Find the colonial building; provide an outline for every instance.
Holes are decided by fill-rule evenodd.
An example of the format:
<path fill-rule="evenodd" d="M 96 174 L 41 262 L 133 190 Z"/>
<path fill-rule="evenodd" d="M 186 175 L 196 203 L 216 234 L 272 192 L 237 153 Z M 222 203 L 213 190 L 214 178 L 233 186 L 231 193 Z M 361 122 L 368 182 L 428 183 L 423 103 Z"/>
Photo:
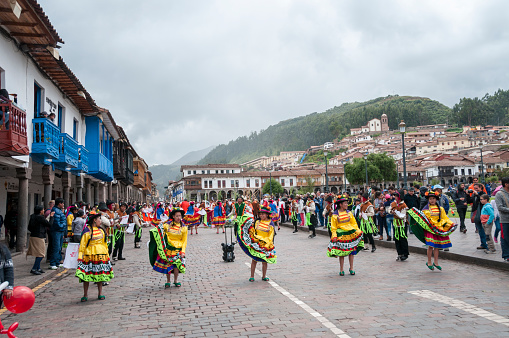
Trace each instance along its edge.
<path fill-rule="evenodd" d="M 60 197 L 64 199 L 66 207 L 72 202 L 83 201 L 94 204 L 106 199 L 112 199 L 119 182 L 115 176 L 113 162 L 115 154 L 119 155 L 120 147 L 115 147 L 115 141 L 127 138 L 116 123 L 109 111 L 98 106 L 90 94 L 60 56 L 59 51 L 63 41 L 36 0 L 16 0 L 22 11 L 12 11 L 9 0 L 0 0 L 0 32 L 3 36 L 0 40 L 0 184 L 5 189 L 0 189 L 0 214 L 5 215 L 7 211 L 17 213 L 18 235 L 18 251 L 25 248 L 28 216 L 35 206 L 43 204 L 47 207 L 50 200 Z M 132 194 L 133 199 L 143 199 L 142 194 Z M 50 113 L 55 119 L 47 118 Z M 130 165 L 121 163 L 122 168 Z"/>

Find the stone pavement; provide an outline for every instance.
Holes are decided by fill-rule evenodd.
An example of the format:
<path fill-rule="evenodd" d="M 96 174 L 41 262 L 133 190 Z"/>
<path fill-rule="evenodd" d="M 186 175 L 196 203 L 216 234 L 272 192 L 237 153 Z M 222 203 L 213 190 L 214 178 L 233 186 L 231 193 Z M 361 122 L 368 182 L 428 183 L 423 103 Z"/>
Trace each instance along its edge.
<path fill-rule="evenodd" d="M 502 337 L 509 335 L 509 291 L 507 287 L 508 272 L 447 260 L 441 261 L 444 271 L 429 271 L 425 265 L 425 256 L 413 253 L 406 262 L 397 262 L 395 249 L 380 247 L 375 253 L 361 252 L 355 258 L 356 276 L 338 276 L 339 267 L 338 260 L 326 256 L 327 237 L 323 236 L 308 240 L 306 230 L 293 235 L 290 228 L 283 227 L 276 237 L 278 263 L 269 267 L 268 275 L 275 284 L 263 282 L 258 274 L 254 283 L 248 282 L 250 261 L 238 246 L 235 250 L 236 260 L 230 263 L 222 262 L 221 244 L 224 240 L 222 234 L 216 235 L 214 230 L 201 228 L 199 235 L 189 236 L 187 254 L 187 273 L 181 276 L 182 288 L 163 289 L 164 276 L 153 271 L 149 265 L 146 247 L 134 250 L 131 235 L 126 240 L 126 260 L 115 264 L 115 279 L 103 290 L 107 300 L 97 301 L 95 289 L 91 288 L 88 302 L 80 303 L 82 288 L 70 270 L 36 291 L 36 303 L 30 311 L 17 315 L 5 312 L 0 316 L 5 326 L 19 320 L 20 324 L 16 334 L 21 337 L 134 337 L 141 336 L 164 337 L 175 336 L 198 337 L 272 337 L 370 337 L 475 337 L 479 336 Z M 143 241 L 149 239 L 145 230 Z"/>

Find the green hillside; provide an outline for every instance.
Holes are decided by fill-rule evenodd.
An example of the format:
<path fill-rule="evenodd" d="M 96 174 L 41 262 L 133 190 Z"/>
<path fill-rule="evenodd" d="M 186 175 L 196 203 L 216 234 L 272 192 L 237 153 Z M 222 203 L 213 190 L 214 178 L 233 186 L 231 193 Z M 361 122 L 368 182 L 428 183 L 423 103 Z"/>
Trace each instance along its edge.
<path fill-rule="evenodd" d="M 259 132 L 254 132 L 248 136 L 240 137 L 226 144 L 222 144 L 216 147 L 203 158 L 199 163 L 243 163 L 261 156 L 278 155 L 280 151 L 301 150 L 306 150 L 311 146 L 319 145 L 350 134 L 350 128 L 359 128 L 373 118 L 379 118 L 385 113 L 388 117 L 390 129 L 396 129 L 402 118 L 409 127 L 413 126 L 440 123 L 446 123 L 451 116 L 452 110 L 439 102 L 427 98 L 403 96 L 387 96 L 364 102 L 345 103 L 340 106 L 332 108 L 322 113 L 316 113 L 283 121 Z"/>

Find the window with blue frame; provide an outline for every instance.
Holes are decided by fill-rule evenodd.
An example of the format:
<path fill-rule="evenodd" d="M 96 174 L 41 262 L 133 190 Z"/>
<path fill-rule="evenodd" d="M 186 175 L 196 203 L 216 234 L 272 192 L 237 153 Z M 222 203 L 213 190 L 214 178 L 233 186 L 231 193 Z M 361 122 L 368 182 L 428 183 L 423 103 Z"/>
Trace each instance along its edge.
<path fill-rule="evenodd" d="M 78 141 L 78 129 L 79 125 L 77 120 L 75 118 L 73 121 L 73 139 L 76 141 Z"/>
<path fill-rule="evenodd" d="M 61 133 L 66 132 L 64 131 L 65 119 L 65 108 L 59 104 L 58 107 L 58 126 Z"/>
<path fill-rule="evenodd" d="M 42 106 L 42 87 L 40 87 L 35 81 L 34 84 L 34 118 L 35 118 L 39 117 L 41 112 Z"/>

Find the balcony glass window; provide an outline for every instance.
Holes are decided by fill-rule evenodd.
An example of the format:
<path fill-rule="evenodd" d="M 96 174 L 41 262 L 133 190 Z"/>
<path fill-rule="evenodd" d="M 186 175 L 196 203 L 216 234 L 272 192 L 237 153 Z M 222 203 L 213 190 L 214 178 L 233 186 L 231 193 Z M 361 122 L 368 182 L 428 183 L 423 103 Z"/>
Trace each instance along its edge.
<path fill-rule="evenodd" d="M 42 103 L 43 89 L 38 84 L 34 82 L 34 118 L 35 118 L 39 117 L 41 112 L 42 112 Z"/>
<path fill-rule="evenodd" d="M 218 188 L 221 188 L 221 182 L 219 179 L 218 184 Z"/>
<path fill-rule="evenodd" d="M 293 179 L 290 179 L 290 186 L 293 186 Z"/>
<path fill-rule="evenodd" d="M 255 187 L 259 187 L 259 181 L 257 178 L 255 181 Z"/>
<path fill-rule="evenodd" d="M 231 187 L 233 188 L 235 185 L 235 181 L 233 180 L 231 180 Z"/>
<path fill-rule="evenodd" d="M 65 108 L 59 104 L 58 105 L 58 126 L 61 133 L 64 133 L 65 131 Z"/>
<path fill-rule="evenodd" d="M 250 179 L 247 179 L 246 182 L 246 187 L 250 187 Z"/>
<path fill-rule="evenodd" d="M 226 188 L 226 180 L 221 181 L 224 182 L 222 184 L 223 188 Z"/>
<path fill-rule="evenodd" d="M 196 174 L 196 170 L 194 170 L 193 172 L 194 176 Z"/>
<path fill-rule="evenodd" d="M 235 185 L 238 189 L 239 185 L 239 180 L 235 180 Z"/>
<path fill-rule="evenodd" d="M 211 180 L 209 180 L 209 187 L 212 188 L 213 188 L 213 184 Z"/>
<path fill-rule="evenodd" d="M 78 127 L 79 125 L 77 120 L 75 118 L 73 121 L 73 139 L 77 141 L 78 141 Z"/>
<path fill-rule="evenodd" d="M 204 181 L 204 188 L 208 188 L 208 181 Z"/>
<path fill-rule="evenodd" d="M 281 186 L 285 186 L 285 180 L 283 179 L 281 179 Z"/>
<path fill-rule="evenodd" d="M 187 173 L 189 175 L 191 175 L 191 171 L 189 169 Z"/>

